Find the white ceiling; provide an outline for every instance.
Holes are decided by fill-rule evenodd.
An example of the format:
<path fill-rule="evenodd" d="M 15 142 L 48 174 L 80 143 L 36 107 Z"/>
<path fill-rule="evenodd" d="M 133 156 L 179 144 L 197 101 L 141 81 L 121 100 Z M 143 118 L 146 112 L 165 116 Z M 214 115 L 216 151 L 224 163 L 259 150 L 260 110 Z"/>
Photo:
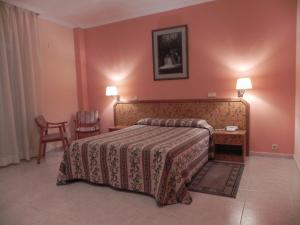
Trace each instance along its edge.
<path fill-rule="evenodd" d="M 215 0 L 4 0 L 4 1 L 35 12 L 40 14 L 41 17 L 71 27 L 81 27 L 83 28 L 96 26 L 137 17 L 188 6 L 206 2 L 213 1 Z"/>

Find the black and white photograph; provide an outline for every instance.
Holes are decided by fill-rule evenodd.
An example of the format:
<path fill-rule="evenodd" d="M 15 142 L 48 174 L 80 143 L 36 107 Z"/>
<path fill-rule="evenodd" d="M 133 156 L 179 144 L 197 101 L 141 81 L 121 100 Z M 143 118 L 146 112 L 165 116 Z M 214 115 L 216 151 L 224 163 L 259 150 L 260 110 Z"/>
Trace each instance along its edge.
<path fill-rule="evenodd" d="M 187 25 L 157 30 L 152 31 L 153 45 L 153 60 L 154 76 L 154 80 L 159 80 L 182 79 L 188 79 L 188 72 L 187 49 Z"/>

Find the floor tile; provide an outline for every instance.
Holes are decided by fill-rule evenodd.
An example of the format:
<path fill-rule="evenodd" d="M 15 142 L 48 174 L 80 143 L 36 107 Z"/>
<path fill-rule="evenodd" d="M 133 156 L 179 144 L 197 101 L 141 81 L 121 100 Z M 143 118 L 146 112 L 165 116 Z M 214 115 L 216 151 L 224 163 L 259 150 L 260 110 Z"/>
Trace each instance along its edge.
<path fill-rule="evenodd" d="M 271 208 L 269 209 L 250 209 L 246 207 L 244 210 L 241 225 L 296 225 L 296 219 L 294 215 L 291 211 L 289 212 L 281 213 L 278 211 Z"/>
<path fill-rule="evenodd" d="M 63 151 L 52 151 L 47 153 L 41 164 L 37 165 L 35 160 L 25 161 L 17 165 L 0 168 L 0 224 L 11 225 L 95 225 L 103 224 L 108 225 L 136 225 L 140 224 L 155 225 L 198 225 L 202 224 L 211 225 L 300 225 L 300 174 L 293 160 L 276 158 L 260 157 L 249 157 L 247 161 L 236 199 L 193 192 L 191 194 L 193 201 L 190 205 L 178 204 L 162 207 L 158 207 L 154 199 L 148 196 L 129 192 L 117 191 L 109 187 L 94 185 L 83 182 L 77 182 L 62 186 L 56 186 L 56 179 L 60 162 L 63 156 Z"/>

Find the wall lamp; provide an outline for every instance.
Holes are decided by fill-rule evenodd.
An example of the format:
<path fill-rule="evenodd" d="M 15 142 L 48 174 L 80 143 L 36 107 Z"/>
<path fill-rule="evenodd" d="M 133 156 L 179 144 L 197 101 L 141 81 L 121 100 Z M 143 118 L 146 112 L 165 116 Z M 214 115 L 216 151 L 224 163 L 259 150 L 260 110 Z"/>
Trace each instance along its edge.
<path fill-rule="evenodd" d="M 236 89 L 238 93 L 238 97 L 243 97 L 243 96 L 245 92 L 245 90 L 252 89 L 252 84 L 251 79 L 246 77 L 247 78 L 241 78 L 237 79 L 236 85 Z"/>
<path fill-rule="evenodd" d="M 106 89 L 106 96 L 116 97 L 117 101 L 119 101 L 119 97 L 118 90 L 116 86 L 107 86 Z"/>

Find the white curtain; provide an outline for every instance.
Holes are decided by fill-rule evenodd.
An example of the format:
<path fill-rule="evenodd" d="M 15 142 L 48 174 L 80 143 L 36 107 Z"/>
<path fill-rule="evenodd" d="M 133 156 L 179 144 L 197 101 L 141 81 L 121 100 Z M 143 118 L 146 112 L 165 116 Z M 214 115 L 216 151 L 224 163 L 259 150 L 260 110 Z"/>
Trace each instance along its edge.
<path fill-rule="evenodd" d="M 38 52 L 39 41 L 38 40 L 38 32 L 37 15 L 33 13 L 0 1 L 0 166 L 4 166 L 13 163 L 19 163 L 21 159 L 29 159 L 36 154 L 36 150 L 38 139 L 37 130 L 34 123 L 34 117 L 37 113 L 36 89 L 36 78 L 40 71 L 40 66 Z"/>

